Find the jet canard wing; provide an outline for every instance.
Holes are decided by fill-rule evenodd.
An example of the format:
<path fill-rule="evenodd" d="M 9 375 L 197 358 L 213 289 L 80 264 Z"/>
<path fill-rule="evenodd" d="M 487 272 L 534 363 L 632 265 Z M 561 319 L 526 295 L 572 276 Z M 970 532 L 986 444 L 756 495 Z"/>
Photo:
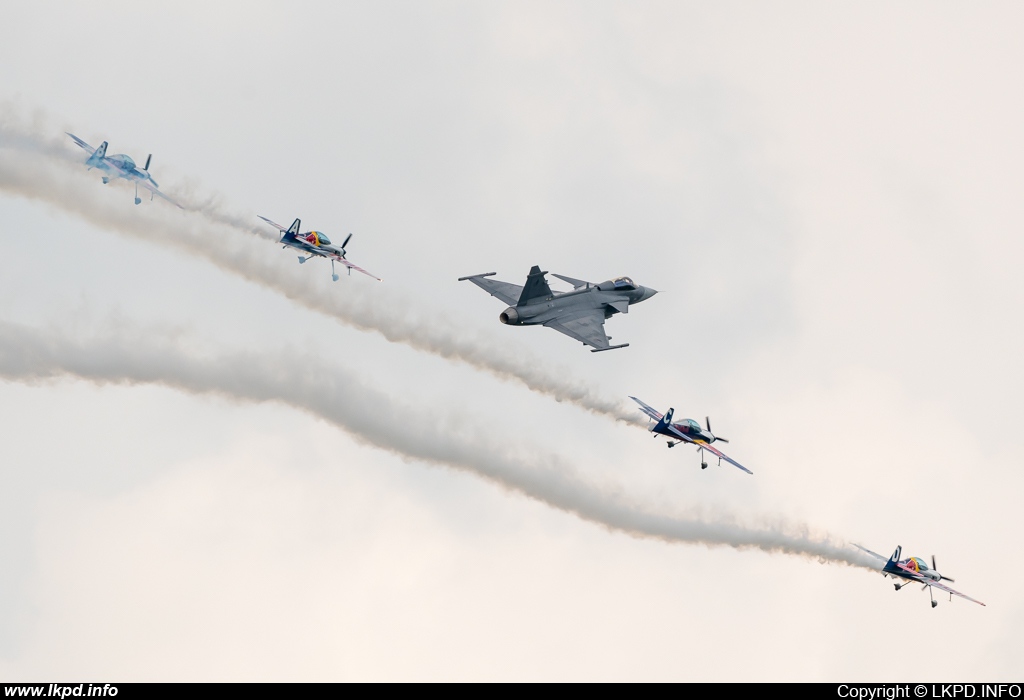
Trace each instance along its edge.
<path fill-rule="evenodd" d="M 579 341 L 598 350 L 612 349 L 609 343 L 609 339 L 604 330 L 604 309 L 589 309 L 571 317 L 562 316 L 546 323 L 544 325 Z"/>
<path fill-rule="evenodd" d="M 487 278 L 495 274 L 494 272 L 460 278 L 459 281 L 463 281 L 468 280 L 486 291 L 491 295 L 511 306 L 516 306 L 523 291 L 523 287 L 515 284 L 489 279 Z"/>
<path fill-rule="evenodd" d="M 596 284 L 586 281 L 554 273 L 550 273 L 555 277 L 572 285 L 574 289 L 579 289 L 587 287 L 593 287 L 597 286 Z"/>

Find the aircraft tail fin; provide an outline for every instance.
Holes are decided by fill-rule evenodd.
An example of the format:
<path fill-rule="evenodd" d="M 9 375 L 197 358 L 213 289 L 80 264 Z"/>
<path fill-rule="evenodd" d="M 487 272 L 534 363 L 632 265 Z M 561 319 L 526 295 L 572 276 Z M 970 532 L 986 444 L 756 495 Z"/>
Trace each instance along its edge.
<path fill-rule="evenodd" d="M 86 165 L 90 168 L 95 167 L 101 163 L 106 154 L 108 143 L 107 141 L 103 141 L 87 160 Z"/>
<path fill-rule="evenodd" d="M 300 219 L 296 218 L 288 229 L 282 234 L 282 241 L 295 240 L 299 234 L 300 224 Z"/>
<path fill-rule="evenodd" d="M 894 552 L 887 563 L 894 566 L 900 559 L 902 548 L 898 545 Z"/>
<path fill-rule="evenodd" d="M 665 432 L 672 423 L 672 419 L 674 412 L 674 408 L 669 408 L 665 415 L 651 428 L 651 432 Z"/>
<path fill-rule="evenodd" d="M 521 306 L 536 298 L 544 298 L 551 297 L 553 294 L 545 278 L 547 271 L 543 271 L 536 265 L 532 267 L 517 304 Z"/>

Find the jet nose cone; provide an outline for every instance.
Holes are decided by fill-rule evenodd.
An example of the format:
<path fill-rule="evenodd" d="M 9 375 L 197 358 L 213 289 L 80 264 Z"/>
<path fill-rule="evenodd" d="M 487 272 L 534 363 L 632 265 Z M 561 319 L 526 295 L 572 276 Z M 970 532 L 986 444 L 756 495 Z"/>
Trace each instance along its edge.
<path fill-rule="evenodd" d="M 655 289 L 648 287 L 641 287 L 641 294 L 636 303 L 644 301 L 652 297 L 659 292 Z"/>

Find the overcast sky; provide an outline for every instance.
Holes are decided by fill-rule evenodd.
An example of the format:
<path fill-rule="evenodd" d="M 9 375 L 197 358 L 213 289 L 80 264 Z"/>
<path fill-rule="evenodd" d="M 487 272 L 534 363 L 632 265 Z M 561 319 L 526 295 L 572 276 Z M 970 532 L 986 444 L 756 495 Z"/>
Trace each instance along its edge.
<path fill-rule="evenodd" d="M 191 201 L 210 195 L 254 225 L 258 214 L 351 240 L 348 257 L 385 280 L 353 275 L 332 283 L 325 260 L 299 267 L 290 251 L 226 226 L 207 240 L 244 249 L 306 290 L 298 300 L 224 270 L 176 243 L 174 229 L 199 226 L 161 201 L 132 205 L 132 189 L 67 164 L 75 188 L 140 228 L 104 226 L 47 186 L 28 194 L 0 186 L 0 322 L 61 338 L 173 339 L 211 355 L 292 364 L 293 384 L 330 386 L 344 410 L 407 436 L 440 424 L 439 444 L 495 444 L 494 454 L 555 455 L 570 473 L 650 510 L 846 542 L 928 558 L 986 608 L 943 596 L 934 611 L 917 585 L 897 593 L 879 574 L 810 557 L 643 539 L 609 529 L 494 483 L 486 453 L 469 468 L 450 468 L 381 446 L 284 396 L 262 402 L 144 383 L 96 384 L 75 378 L 0 381 L 0 679 L 235 680 L 1020 680 L 1024 615 L 1022 424 L 1024 153 L 1024 11 L 1018 3 L 501 2 L 82 3 L 6 2 L 0 51 L 0 121 L 63 143 L 69 156 L 84 158 L 63 131 L 145 162 L 163 190 Z M 701 471 L 697 454 L 561 400 L 318 312 L 326 303 L 437 327 L 632 408 L 628 395 L 712 424 L 753 477 L 726 465 Z M 630 348 L 597 354 L 551 330 L 501 326 L 502 303 L 457 277 L 486 271 L 519 285 L 531 266 L 597 282 L 624 274 L 661 293 L 606 323 L 610 335 Z M 7 166 L 30 156 L 0 147 Z"/>

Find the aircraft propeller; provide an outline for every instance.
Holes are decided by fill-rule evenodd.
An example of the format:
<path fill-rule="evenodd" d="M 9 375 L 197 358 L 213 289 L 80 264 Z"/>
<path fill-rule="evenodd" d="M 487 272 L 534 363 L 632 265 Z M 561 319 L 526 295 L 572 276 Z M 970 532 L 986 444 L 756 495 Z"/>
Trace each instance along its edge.
<path fill-rule="evenodd" d="M 707 432 L 713 436 L 716 441 L 720 441 L 726 443 L 730 442 L 728 439 L 721 437 L 715 436 L 711 429 L 710 425 L 710 421 L 708 416 L 706 416 L 706 422 Z"/>
<path fill-rule="evenodd" d="M 343 258 L 346 253 L 345 249 L 347 245 L 353 234 L 349 233 L 340 247 L 341 249 L 341 254 Z"/>
<path fill-rule="evenodd" d="M 934 554 L 931 556 L 932 570 L 938 573 Z M 955 582 L 955 580 L 944 576 L 940 574 L 939 575 L 940 580 L 946 580 L 951 582 Z"/>
<path fill-rule="evenodd" d="M 149 170 L 152 154 L 149 154 L 146 161 L 145 165 L 143 169 L 147 171 Z"/>

